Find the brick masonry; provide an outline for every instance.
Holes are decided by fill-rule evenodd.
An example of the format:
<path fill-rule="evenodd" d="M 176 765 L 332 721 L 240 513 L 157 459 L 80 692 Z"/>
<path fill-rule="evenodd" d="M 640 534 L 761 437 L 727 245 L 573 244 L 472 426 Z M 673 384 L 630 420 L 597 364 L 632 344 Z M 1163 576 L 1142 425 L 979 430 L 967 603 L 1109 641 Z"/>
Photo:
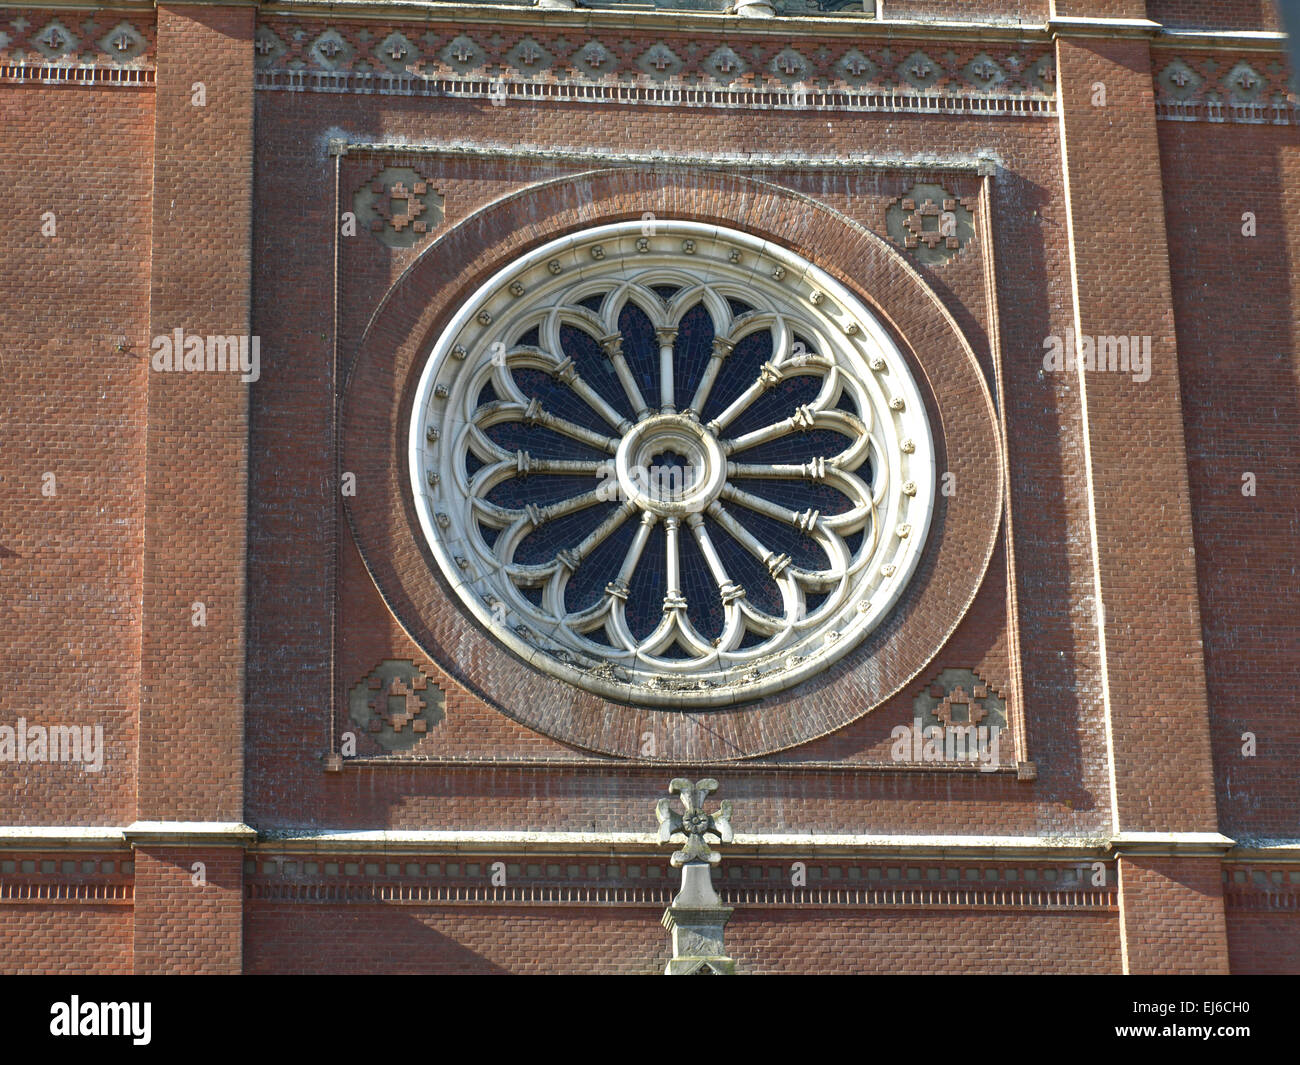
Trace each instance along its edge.
<path fill-rule="evenodd" d="M 645 833 L 668 777 L 716 775 L 742 833 L 1057 838 L 1002 862 L 927 857 L 863 843 L 835 860 L 774 844 L 724 861 L 718 887 L 738 905 L 727 939 L 742 972 L 1298 972 L 1296 721 L 1293 535 L 1300 512 L 1297 375 L 1300 136 L 1281 43 L 1231 34 L 1281 28 L 1274 6 L 1252 0 L 974 0 L 886 4 L 903 29 L 823 19 L 778 38 L 740 21 L 619 25 L 616 13 L 419 18 L 260 15 L 254 5 L 164 4 L 154 13 L 7 7 L 0 21 L 0 175 L 15 192 L 1 234 L 0 319 L 6 327 L 5 461 L 0 469 L 0 721 L 103 727 L 103 768 L 0 761 L 0 924 L 6 972 L 656 972 L 666 963 L 667 852 L 453 851 L 407 841 L 389 853 L 277 840 L 312 831 Z M 923 566 L 888 624 L 823 676 L 753 705 L 690 717 L 606 703 L 524 667 L 450 598 L 413 520 L 403 447 L 413 388 L 432 340 L 478 282 L 552 235 L 649 211 L 747 229 L 793 248 L 836 276 L 875 309 L 912 364 L 957 494 L 942 498 Z M 1011 735 L 998 773 L 893 763 L 891 734 L 944 670 L 972 671 L 1006 700 Z M 398 663 L 437 690 L 437 712 L 408 744 L 362 740 L 355 760 L 339 754 L 352 691 L 383 663 Z M 887 212 L 917 183 L 939 183 L 972 207 L 973 235 L 950 259 L 928 262 L 889 238 Z M 342 236 L 337 217 L 384 167 L 411 168 L 428 186 L 425 233 Z M 152 339 L 174 331 L 260 338 L 261 378 L 151 370 Z M 1152 337 L 1152 376 L 1043 370 L 1044 337 L 1075 333 Z M 1196 45 L 1120 27 L 1075 37 L 1067 20 L 1084 14 L 1222 32 Z M 41 826 L 107 831 L 61 849 Z M 806 889 L 788 885 L 795 861 L 810 866 Z M 340 496 L 340 473 L 357 474 L 357 496 Z M 991 29 L 927 28 L 938 17 Z M 1158 854 L 1150 835 L 1185 834 Z"/>

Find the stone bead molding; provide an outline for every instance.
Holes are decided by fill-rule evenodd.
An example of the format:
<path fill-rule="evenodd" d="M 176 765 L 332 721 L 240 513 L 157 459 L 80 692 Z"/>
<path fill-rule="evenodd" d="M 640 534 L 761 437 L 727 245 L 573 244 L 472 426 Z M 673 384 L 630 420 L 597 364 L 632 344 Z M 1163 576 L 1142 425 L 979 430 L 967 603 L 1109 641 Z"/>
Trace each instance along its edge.
<path fill-rule="evenodd" d="M 535 905 L 662 907 L 670 903 L 679 885 L 666 862 L 555 861 L 543 864 L 504 853 L 500 858 L 386 861 L 362 856 L 332 856 L 309 860 L 264 858 L 245 861 L 245 890 L 251 900 L 312 904 L 478 905 L 487 907 Z M 870 909 L 995 910 L 1063 911 L 1068 910 L 1113 911 L 1117 906 L 1117 877 L 1114 862 L 1103 862 L 1105 884 L 1093 886 L 1093 863 L 918 865 L 874 862 L 848 863 L 813 859 L 800 863 L 801 886 L 792 886 L 792 863 L 762 863 L 730 860 L 712 880 L 724 904 L 749 907 Z M 505 883 L 492 884 L 494 874 Z"/>
<path fill-rule="evenodd" d="M 124 860 L 121 854 L 103 856 L 90 854 L 42 854 L 0 855 L 0 905 L 41 903 L 46 904 L 132 904 L 134 864 L 128 855 Z"/>
<path fill-rule="evenodd" d="M 921 558 L 934 506 L 935 450 L 923 399 L 897 346 L 864 305 L 825 272 L 787 250 L 738 231 L 676 219 L 603 225 L 544 245 L 498 273 L 457 313 L 434 346 L 417 390 L 409 446 L 411 484 L 422 530 L 450 588 L 496 639 L 533 667 L 608 698 L 648 706 L 708 706 L 757 699 L 815 676 L 849 652 L 889 615 Z M 710 328 L 713 352 L 688 379 L 678 335 Z M 645 483 L 665 452 L 693 476 L 668 487 Z M 641 363 L 635 374 L 628 358 L 649 342 L 658 346 L 658 373 Z M 548 376 L 565 384 L 541 400 L 520 373 Z M 807 509 L 792 509 L 772 494 L 797 482 Z M 653 342 L 632 333 L 633 319 L 654 330 Z"/>
<path fill-rule="evenodd" d="M 90 12 L 73 9 L 55 11 L 25 10 L 0 13 L 0 81 L 58 84 L 150 85 L 154 84 L 155 28 L 153 18 L 129 17 L 120 12 Z"/>
<path fill-rule="evenodd" d="M 1289 84 L 1287 68 L 1281 55 L 1262 53 L 1185 55 L 1170 59 L 1158 51 L 1153 54 L 1157 118 L 1173 121 L 1289 125 L 1300 124 L 1300 103 Z"/>
<path fill-rule="evenodd" d="M 433 26 L 422 32 L 410 25 L 300 23 L 269 19 L 259 25 L 255 42 L 257 85 L 260 89 L 478 98 L 504 107 L 512 102 L 646 103 L 651 105 L 894 111 L 949 114 L 1016 114 L 1049 116 L 1055 113 L 1055 70 L 1051 49 L 1039 43 L 1019 48 L 1001 45 L 920 48 L 894 43 L 802 38 L 793 44 L 769 37 L 720 36 L 712 40 L 652 36 L 639 32 L 599 39 L 561 30 Z"/>
<path fill-rule="evenodd" d="M 1230 908 L 1239 910 L 1300 912 L 1300 869 L 1295 865 L 1235 865 L 1225 864 L 1222 871 L 1225 901 Z"/>

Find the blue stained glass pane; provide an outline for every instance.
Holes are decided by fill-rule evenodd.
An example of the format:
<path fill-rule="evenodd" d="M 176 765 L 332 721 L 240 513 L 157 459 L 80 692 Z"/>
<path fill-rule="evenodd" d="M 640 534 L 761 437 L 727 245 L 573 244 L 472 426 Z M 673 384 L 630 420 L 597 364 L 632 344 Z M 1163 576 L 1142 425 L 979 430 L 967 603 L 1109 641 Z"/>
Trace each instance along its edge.
<path fill-rule="evenodd" d="M 665 536 L 662 523 L 658 523 L 653 528 L 632 578 L 629 582 L 630 592 L 626 605 L 626 612 L 629 628 L 638 639 L 644 639 L 657 626 L 662 617 L 663 600 L 666 592 L 665 551 Z"/>
<path fill-rule="evenodd" d="M 656 286 L 651 286 L 652 290 L 666 303 L 670 301 L 680 290 L 680 287 L 669 285 L 660 285 Z"/>
<path fill-rule="evenodd" d="M 578 301 L 578 304 L 598 314 L 605 297 L 605 293 L 597 293 Z"/>
<path fill-rule="evenodd" d="M 688 601 L 687 616 L 697 631 L 710 639 L 718 637 L 722 633 L 724 617 L 720 593 L 692 532 L 683 524 L 679 538 L 679 555 L 683 594 Z"/>
<path fill-rule="evenodd" d="M 527 397 L 539 399 L 547 411 L 570 421 L 606 435 L 612 433 L 612 427 L 566 384 L 541 370 L 530 368 L 514 368 L 511 372 L 522 393 Z"/>
<path fill-rule="evenodd" d="M 476 402 L 476 409 L 490 403 L 499 402 L 501 398 L 495 389 L 491 381 L 487 381 L 484 385 L 480 392 Z"/>
<path fill-rule="evenodd" d="M 494 486 L 485 497 L 488 502 L 510 509 L 520 509 L 527 503 L 543 506 L 563 501 L 591 491 L 599 485 L 596 479 L 573 476 L 542 474 L 533 474 L 526 478 L 512 477 Z"/>
<path fill-rule="evenodd" d="M 560 338 L 563 354 L 573 360 L 575 368 L 580 377 L 617 411 L 630 418 L 632 413 L 628 402 L 611 364 L 597 340 L 585 331 L 569 325 L 561 325 Z"/>
<path fill-rule="evenodd" d="M 783 600 L 778 586 L 763 563 L 752 555 L 737 541 L 712 519 L 706 519 L 706 529 L 730 579 L 743 587 L 751 604 L 764 612 L 778 616 L 783 613 Z"/>
<path fill-rule="evenodd" d="M 465 464 L 467 475 L 471 478 L 486 464 L 472 452 L 466 451 Z"/>
<path fill-rule="evenodd" d="M 623 338 L 623 352 L 644 399 L 650 407 L 657 407 L 659 395 L 658 374 L 658 344 L 651 321 L 644 311 L 633 303 L 629 302 L 623 307 L 618 319 L 619 331 Z"/>
<path fill-rule="evenodd" d="M 813 403 L 820 391 L 823 383 L 820 378 L 800 375 L 782 380 L 761 395 L 725 429 L 726 435 L 733 438 L 785 420 L 792 416 L 800 405 Z"/>
<path fill-rule="evenodd" d="M 764 329 L 747 335 L 740 340 L 724 363 L 706 404 L 702 419 L 707 422 L 722 412 L 757 379 L 762 365 L 773 356 L 773 342 L 770 330 Z"/>
<path fill-rule="evenodd" d="M 568 580 L 565 590 L 565 607 L 568 612 L 577 612 L 595 605 L 603 596 L 606 585 L 614 579 L 622 565 L 639 523 L 638 517 L 634 515 L 625 520 L 621 526 L 587 556 Z M 590 634 L 589 639 L 603 643 L 608 638 L 598 629 Z"/>
<path fill-rule="evenodd" d="M 489 526 L 485 525 L 480 522 L 478 525 L 479 532 L 484 542 L 490 547 L 493 547 L 502 530 Z"/>
<path fill-rule="evenodd" d="M 674 382 L 675 404 L 679 412 L 689 405 L 710 358 L 715 332 L 711 316 L 702 304 L 696 304 L 681 319 L 674 345 Z"/>
<path fill-rule="evenodd" d="M 514 342 L 515 346 L 523 346 L 540 347 L 540 338 L 539 327 L 534 326 L 518 336 Z"/>
<path fill-rule="evenodd" d="M 853 508 L 853 500 L 828 483 L 807 480 L 752 478 L 736 478 L 733 482 L 737 488 L 795 511 L 801 511 L 812 508 L 825 515 L 841 514 Z"/>
<path fill-rule="evenodd" d="M 768 517 L 734 503 L 728 508 L 751 533 L 771 551 L 788 554 L 796 565 L 806 569 L 821 570 L 828 565 L 827 555 L 816 541 L 802 533 L 797 527 Z"/>
<path fill-rule="evenodd" d="M 751 312 L 756 308 L 751 305 L 743 301 L 729 297 L 727 301 L 734 319 Z"/>
<path fill-rule="evenodd" d="M 527 451 L 533 458 L 589 460 L 602 461 L 610 457 L 585 444 L 541 426 L 527 426 L 520 422 L 505 422 L 488 427 L 483 431 L 497 445 L 508 451 Z"/>
<path fill-rule="evenodd" d="M 599 504 L 543 524 L 525 536 L 515 550 L 514 561 L 519 564 L 536 565 L 553 560 L 559 550 L 574 547 L 601 523 L 613 508 L 614 504 Z"/>
<path fill-rule="evenodd" d="M 851 556 L 855 556 L 861 547 L 867 530 L 869 529 L 869 525 L 862 530 L 842 537 Z"/>
<path fill-rule="evenodd" d="M 852 440 L 830 429 L 814 429 L 801 432 L 795 431 L 784 436 L 735 453 L 730 457 L 738 463 L 778 465 L 804 463 L 815 457 L 830 457 L 842 452 L 851 446 Z"/>

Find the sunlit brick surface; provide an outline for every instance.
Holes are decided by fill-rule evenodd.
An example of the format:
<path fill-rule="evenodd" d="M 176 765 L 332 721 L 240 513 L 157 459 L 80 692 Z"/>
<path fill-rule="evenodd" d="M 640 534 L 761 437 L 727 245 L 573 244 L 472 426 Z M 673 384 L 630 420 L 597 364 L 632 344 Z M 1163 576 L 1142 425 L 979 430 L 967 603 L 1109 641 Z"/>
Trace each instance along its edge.
<path fill-rule="evenodd" d="M 884 0 L 889 31 L 867 16 L 764 22 L 586 11 L 492 26 L 473 15 L 383 11 L 341 21 L 323 6 L 289 18 L 245 5 L 167 5 L 155 11 L 7 8 L 0 20 L 0 178 L 9 191 L 0 247 L 0 970 L 7 972 L 661 972 L 671 951 L 660 917 L 674 887 L 666 850 L 598 840 L 654 830 L 653 805 L 673 776 L 716 777 L 739 835 L 1022 837 L 1019 851 L 993 859 L 886 843 L 725 845 L 717 888 L 736 909 L 725 939 L 741 972 L 1300 972 L 1295 612 L 1300 358 L 1300 122 L 1280 40 L 1233 34 L 1282 28 L 1275 6 L 1260 0 Z M 790 248 L 845 285 L 883 322 L 917 382 L 953 494 L 940 494 L 921 566 L 891 615 L 864 643 L 809 680 L 757 702 L 691 715 L 612 702 L 531 669 L 461 606 L 421 536 L 406 463 L 412 401 L 431 346 L 488 278 L 554 237 L 648 213 L 752 233 Z M 1007 727 L 995 770 L 898 758 L 895 739 L 947 670 L 977 677 L 1004 701 Z M 938 262 L 892 237 L 886 219 L 917 184 L 940 185 L 974 222 Z M 260 376 L 153 370 L 155 338 L 257 336 Z M 1151 374 L 1045 369 L 1045 338 L 1149 337 Z M 102 729 L 101 767 L 12 754 L 22 726 Z M 463 831 L 473 845 L 287 843 L 284 834 Z M 1196 41 L 1115 24 L 1083 36 L 1074 18 L 1136 20 L 1214 32 Z M 483 833 L 594 833 L 594 843 L 488 845 Z M 368 684 L 382 670 L 423 684 L 406 710 Z M 633 605 L 643 629 L 662 612 L 657 596 Z M 532 389 L 561 403 L 559 386 L 536 377 Z M 390 193 L 381 173 L 418 177 Z M 796 436 L 773 452 L 800 462 Z M 710 581 L 693 562 L 689 595 Z"/>

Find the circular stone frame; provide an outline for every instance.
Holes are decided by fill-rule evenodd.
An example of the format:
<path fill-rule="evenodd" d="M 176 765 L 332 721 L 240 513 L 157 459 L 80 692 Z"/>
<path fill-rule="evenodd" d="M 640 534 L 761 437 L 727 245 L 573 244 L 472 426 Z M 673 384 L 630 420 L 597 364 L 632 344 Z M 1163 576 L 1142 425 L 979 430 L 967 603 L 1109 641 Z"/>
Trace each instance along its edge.
<path fill-rule="evenodd" d="M 498 272 L 461 307 L 433 346 L 417 388 L 410 431 L 410 477 L 420 524 L 444 578 L 467 609 L 504 645 L 539 670 L 619 702 L 691 709 L 758 699 L 817 675 L 850 652 L 891 612 L 920 560 L 932 514 L 935 485 L 934 446 L 923 400 L 899 349 L 869 309 L 833 277 L 789 250 L 738 230 L 686 220 L 656 219 L 650 237 L 643 221 L 607 224 L 549 241 Z M 713 544 L 700 512 L 705 510 L 717 536 L 743 532 L 748 512 L 763 501 L 736 488 L 726 506 L 716 498 L 730 478 L 752 469 L 741 450 L 728 462 L 732 434 L 718 422 L 677 412 L 671 395 L 643 395 L 623 361 L 620 342 L 612 348 L 636 423 L 592 393 L 560 346 L 559 330 L 565 316 L 613 338 L 620 308 L 636 301 L 651 315 L 713 303 L 718 327 L 738 330 L 728 341 L 764 332 L 774 337 L 773 354 L 745 395 L 756 398 L 788 376 L 818 381 L 817 398 L 781 421 L 785 436 L 798 440 L 801 428 L 837 428 L 851 444 L 832 458 L 803 451 L 804 479 L 835 486 L 854 506 L 843 518 L 784 509 L 785 521 L 822 544 L 824 568 L 803 570 L 782 553 L 750 541 L 783 594 L 779 626 L 745 647 L 741 639 L 774 619 L 748 605 L 741 586 L 718 576 L 727 623 L 713 646 L 686 620 L 686 600 L 674 588 L 679 538 L 694 535 L 709 554 Z M 612 435 L 602 436 L 626 499 L 601 530 L 641 518 L 668 526 L 669 577 L 662 622 L 642 641 L 632 636 L 624 620 L 627 586 L 609 583 L 597 606 L 566 614 L 563 587 L 582 560 L 566 549 L 545 566 L 508 566 L 519 540 L 542 525 L 547 508 L 509 512 L 514 519 L 487 543 L 478 522 L 503 513 L 482 500 L 487 490 L 522 471 L 546 477 L 528 452 L 497 449 L 479 426 L 505 420 L 565 428 L 589 447 L 603 435 L 553 416 L 521 390 L 510 373 L 514 364 L 548 371 L 600 404 Z M 651 467 L 653 453 L 667 449 L 683 453 L 706 475 L 682 497 L 653 499 L 632 471 Z M 545 582 L 545 602 L 529 602 L 508 574 L 513 570 Z M 682 282 L 685 297 L 657 309 L 651 285 Z M 722 309 L 728 293 L 764 308 L 733 319 Z M 604 289 L 603 322 L 577 302 Z M 850 550 L 836 524 L 864 530 L 861 548 Z M 486 466 L 472 478 L 466 472 L 465 455 L 474 448 Z M 540 346 L 517 347 L 516 335 L 540 327 Z M 869 458 L 874 473 L 869 486 L 852 473 Z M 685 656 L 667 659 L 662 652 L 680 635 Z M 804 589 L 826 593 L 816 607 L 806 611 Z M 728 359 L 714 346 L 714 375 L 724 375 Z M 607 624 L 614 635 L 605 646 L 589 635 Z M 817 352 L 801 353 L 792 338 L 802 332 Z M 477 397 L 490 384 L 495 401 L 480 407 Z M 836 408 L 841 395 L 851 397 L 855 415 Z M 734 405 L 716 415 L 724 424 L 739 411 Z M 675 320 L 653 323 L 675 334 Z"/>
<path fill-rule="evenodd" d="M 842 728 L 887 700 L 929 665 L 967 612 L 981 584 L 1000 534 L 1005 472 L 1002 443 L 984 369 L 939 298 L 901 254 L 859 224 L 798 193 L 767 181 L 666 166 L 651 173 L 619 168 L 566 176 L 530 185 L 471 214 L 431 243 L 385 294 L 370 320 L 350 366 L 341 405 L 340 469 L 356 474 L 359 493 L 342 501 L 354 542 L 385 604 L 419 648 L 476 696 L 526 727 L 583 750 L 639 760 L 647 732 L 655 738 L 655 760 L 699 764 L 752 757 L 793 748 Z M 409 434 L 417 397 L 430 352 L 458 312 L 500 271 L 547 243 L 597 226 L 641 219 L 645 212 L 738 231 L 814 262 L 866 306 L 898 347 L 919 390 L 934 438 L 936 470 L 952 473 L 962 490 L 952 496 L 936 495 L 930 529 L 913 574 L 891 611 L 859 645 L 816 675 L 759 699 L 696 711 L 621 703 L 530 667 L 499 643 L 459 602 L 428 543 L 412 489 Z"/>

